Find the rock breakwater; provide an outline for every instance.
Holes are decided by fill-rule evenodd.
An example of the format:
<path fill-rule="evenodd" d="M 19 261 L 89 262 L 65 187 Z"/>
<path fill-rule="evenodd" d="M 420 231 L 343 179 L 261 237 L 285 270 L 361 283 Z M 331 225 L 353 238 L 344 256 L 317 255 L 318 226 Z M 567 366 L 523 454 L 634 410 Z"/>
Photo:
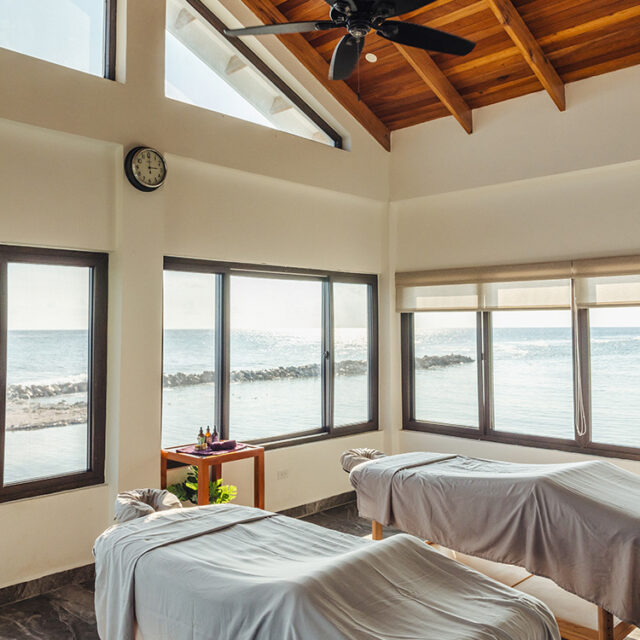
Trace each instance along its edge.
<path fill-rule="evenodd" d="M 246 382 L 312 378 L 320 376 L 321 371 L 319 363 L 304 365 L 259 369 L 233 370 L 230 375 L 232 382 Z M 163 387 L 177 387 L 211 383 L 215 381 L 215 374 L 212 370 L 199 373 L 187 373 L 163 374 Z M 366 361 L 352 360 L 346 360 L 335 363 L 336 375 L 361 375 L 366 373 L 368 366 Z"/>
<path fill-rule="evenodd" d="M 321 372 L 320 364 L 312 364 L 262 369 L 247 369 L 231 371 L 231 382 L 246 382 L 312 378 L 320 376 Z M 7 392 L 7 401 L 21 401 L 87 392 L 87 380 L 46 384 L 18 384 L 9 386 Z M 207 370 L 199 373 L 186 373 L 180 372 L 163 375 L 163 386 L 168 388 L 198 385 L 215 382 L 215 372 Z M 421 369 L 444 367 L 473 362 L 474 360 L 467 356 L 452 353 L 444 356 L 425 356 L 416 358 L 416 368 Z M 365 375 L 369 367 L 365 360 L 343 360 L 335 364 L 336 376 Z"/>
<path fill-rule="evenodd" d="M 416 368 L 421 369 L 426 369 L 439 368 L 474 362 L 474 358 L 454 353 L 442 356 L 432 356 L 426 355 L 420 358 L 416 358 Z"/>
<path fill-rule="evenodd" d="M 28 400 L 34 398 L 44 398 L 87 391 L 87 381 L 80 381 L 78 382 L 67 382 L 47 384 L 10 385 L 7 392 L 7 400 Z"/>

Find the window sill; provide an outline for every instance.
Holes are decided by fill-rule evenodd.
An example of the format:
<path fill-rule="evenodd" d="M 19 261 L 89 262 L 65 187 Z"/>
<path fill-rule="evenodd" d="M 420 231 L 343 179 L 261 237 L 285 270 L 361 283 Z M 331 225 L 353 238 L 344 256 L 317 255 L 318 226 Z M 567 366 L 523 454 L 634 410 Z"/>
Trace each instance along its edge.
<path fill-rule="evenodd" d="M 490 442 L 536 448 L 556 450 L 593 456 L 609 457 L 623 459 L 640 460 L 640 450 L 635 448 L 591 443 L 582 447 L 572 440 L 567 440 L 494 431 L 483 435 L 477 428 L 469 428 L 442 424 L 417 421 L 410 421 L 403 425 L 403 430 L 423 432 Z"/>
<path fill-rule="evenodd" d="M 7 486 L 0 488 L 0 503 L 2 503 L 43 496 L 66 491 L 104 484 L 104 474 L 89 471 L 81 473 L 53 478 L 46 478 Z"/>
<path fill-rule="evenodd" d="M 333 432 L 324 432 L 316 434 L 312 434 L 304 436 L 288 437 L 279 440 L 267 442 L 251 441 L 252 444 L 261 444 L 267 450 L 275 449 L 299 445 L 333 439 L 371 431 L 378 431 L 378 425 L 373 423 L 360 424 L 334 428 Z"/>

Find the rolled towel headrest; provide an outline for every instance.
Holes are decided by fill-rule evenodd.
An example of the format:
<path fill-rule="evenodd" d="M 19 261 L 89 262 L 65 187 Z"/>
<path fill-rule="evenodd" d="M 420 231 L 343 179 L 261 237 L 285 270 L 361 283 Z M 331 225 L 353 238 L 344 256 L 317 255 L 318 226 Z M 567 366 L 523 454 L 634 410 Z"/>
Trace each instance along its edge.
<path fill-rule="evenodd" d="M 343 470 L 348 473 L 356 466 L 364 462 L 384 457 L 387 455 L 378 450 L 370 448 L 354 448 L 346 451 L 342 454 L 340 460 Z"/>
<path fill-rule="evenodd" d="M 168 491 L 159 489 L 146 488 L 144 489 L 136 489 L 119 493 L 115 502 L 115 517 L 118 522 L 122 523 L 130 520 L 148 515 L 154 512 L 183 507 L 180 500 L 173 494 Z"/>

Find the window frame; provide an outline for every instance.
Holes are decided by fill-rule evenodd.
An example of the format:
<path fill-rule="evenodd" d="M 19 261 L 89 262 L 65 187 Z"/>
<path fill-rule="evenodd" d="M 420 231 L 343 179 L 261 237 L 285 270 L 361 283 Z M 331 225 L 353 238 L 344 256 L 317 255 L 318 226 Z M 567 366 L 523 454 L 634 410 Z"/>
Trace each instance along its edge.
<path fill-rule="evenodd" d="M 401 313 L 402 400 L 403 430 L 416 431 L 507 444 L 564 451 L 598 456 L 640 460 L 640 447 L 634 447 L 592 442 L 591 404 L 590 381 L 591 375 L 589 309 L 580 309 L 572 316 L 572 330 L 574 357 L 579 358 L 582 372 L 582 383 L 579 389 L 574 367 L 573 384 L 574 422 L 574 439 L 564 439 L 495 430 L 493 411 L 493 373 L 492 318 L 490 311 L 476 311 L 477 372 L 479 409 L 479 428 L 415 419 L 414 336 L 414 313 Z M 578 434 L 575 408 L 579 397 L 580 393 L 585 407 L 586 433 L 582 436 Z"/>
<path fill-rule="evenodd" d="M 215 425 L 223 438 L 229 438 L 230 380 L 230 296 L 231 292 L 230 279 L 233 275 L 294 280 L 313 280 L 322 282 L 322 351 L 325 355 L 322 363 L 321 380 L 321 391 L 322 423 L 318 428 L 299 431 L 270 437 L 246 440 L 252 444 L 261 444 L 266 450 L 377 430 L 379 425 L 378 303 L 377 275 L 348 273 L 330 271 L 228 262 L 165 256 L 163 270 L 214 274 L 218 276 L 216 302 L 216 320 Z M 334 379 L 333 340 L 333 282 L 362 284 L 368 286 L 369 304 L 368 351 L 369 419 L 364 422 L 335 427 L 333 423 L 333 387 Z"/>
<path fill-rule="evenodd" d="M 229 44 L 243 56 L 249 63 L 277 89 L 320 130 L 333 142 L 334 148 L 343 149 L 343 137 L 301 97 L 272 70 L 253 50 L 239 38 L 227 37 L 224 32 L 227 26 L 201 0 L 183 0 Z M 117 0 L 110 0 L 113 4 Z"/>
<path fill-rule="evenodd" d="M 105 0 L 105 23 L 104 46 L 104 78 L 112 81 L 116 81 L 117 32 L 117 0 Z"/>
<path fill-rule="evenodd" d="M 0 503 L 25 498 L 42 495 L 104 483 L 106 424 L 107 329 L 108 297 L 108 254 L 103 253 L 18 246 L 0 245 Z M 89 354 L 87 392 L 88 469 L 85 471 L 26 481 L 4 486 L 3 482 L 5 442 L 7 350 L 7 263 L 25 263 L 46 265 L 86 267 L 91 269 L 91 284 L 89 302 Z"/>

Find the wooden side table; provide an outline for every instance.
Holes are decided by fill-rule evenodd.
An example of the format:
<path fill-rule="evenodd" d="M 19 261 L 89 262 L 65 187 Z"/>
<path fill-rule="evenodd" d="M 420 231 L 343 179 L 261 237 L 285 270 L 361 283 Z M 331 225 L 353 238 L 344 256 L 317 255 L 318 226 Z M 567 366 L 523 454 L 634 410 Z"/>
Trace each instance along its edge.
<path fill-rule="evenodd" d="M 254 458 L 254 506 L 261 509 L 265 509 L 264 486 L 264 448 L 259 446 L 247 445 L 242 449 L 235 451 L 224 451 L 205 456 L 182 453 L 176 450 L 191 445 L 182 445 L 161 450 L 161 488 L 165 489 L 167 485 L 167 462 L 170 460 L 198 467 L 198 505 L 209 505 L 209 469 L 213 466 L 216 479 L 221 478 L 221 468 L 223 463 L 250 458 Z"/>

